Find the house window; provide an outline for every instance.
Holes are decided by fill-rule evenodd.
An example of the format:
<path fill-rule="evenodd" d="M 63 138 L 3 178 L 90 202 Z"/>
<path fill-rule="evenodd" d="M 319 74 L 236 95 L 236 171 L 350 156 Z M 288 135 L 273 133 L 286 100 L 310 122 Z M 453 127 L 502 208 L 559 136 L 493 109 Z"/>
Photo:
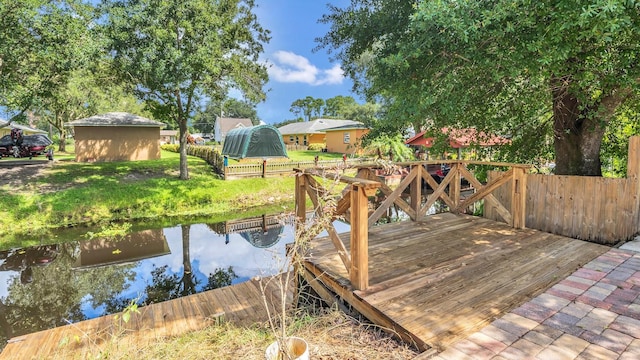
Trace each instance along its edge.
<path fill-rule="evenodd" d="M 294 136 L 292 135 L 290 135 L 289 139 L 289 143 L 293 143 L 294 141 Z"/>
<path fill-rule="evenodd" d="M 343 143 L 347 144 L 350 143 L 350 134 L 349 132 L 345 132 L 343 136 Z"/>
<path fill-rule="evenodd" d="M 304 135 L 303 140 L 303 145 L 306 145 L 304 146 L 308 145 L 307 142 L 307 135 Z"/>

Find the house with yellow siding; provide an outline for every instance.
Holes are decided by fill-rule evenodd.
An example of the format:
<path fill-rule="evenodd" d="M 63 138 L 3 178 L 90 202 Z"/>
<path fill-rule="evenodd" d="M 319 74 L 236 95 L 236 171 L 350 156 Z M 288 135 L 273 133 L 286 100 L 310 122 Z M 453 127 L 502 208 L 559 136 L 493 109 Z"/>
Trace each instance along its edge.
<path fill-rule="evenodd" d="M 325 130 L 326 138 L 326 146 L 327 152 L 349 154 L 361 154 L 363 150 L 361 145 L 362 143 L 362 139 L 370 130 L 358 121 L 354 124 L 346 125 L 328 129 Z"/>
<path fill-rule="evenodd" d="M 356 125 L 361 123 L 351 120 L 321 119 L 317 119 L 312 121 L 291 123 L 277 129 L 282 133 L 283 141 L 286 145 L 292 145 L 307 146 L 313 144 L 320 144 L 324 145 L 326 142 L 326 129 L 334 128 L 343 126 Z"/>

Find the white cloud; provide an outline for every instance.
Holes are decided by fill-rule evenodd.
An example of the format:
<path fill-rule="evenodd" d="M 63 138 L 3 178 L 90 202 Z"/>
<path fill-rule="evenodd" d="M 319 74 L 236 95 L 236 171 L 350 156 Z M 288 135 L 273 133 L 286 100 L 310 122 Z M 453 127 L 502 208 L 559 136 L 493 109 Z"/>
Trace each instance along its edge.
<path fill-rule="evenodd" d="M 323 79 L 323 83 L 326 84 L 341 84 L 344 78 L 344 72 L 340 66 L 341 65 L 335 65 L 334 67 L 328 70 L 323 70 L 323 72 L 325 76 Z"/>
<path fill-rule="evenodd" d="M 268 62 L 268 72 L 271 79 L 279 82 L 292 83 L 304 83 L 312 85 L 325 85 L 340 84 L 344 81 L 343 71 L 339 65 L 336 65 L 330 69 L 322 70 L 311 64 L 307 58 L 288 51 L 277 51 L 273 56 L 273 60 Z"/>

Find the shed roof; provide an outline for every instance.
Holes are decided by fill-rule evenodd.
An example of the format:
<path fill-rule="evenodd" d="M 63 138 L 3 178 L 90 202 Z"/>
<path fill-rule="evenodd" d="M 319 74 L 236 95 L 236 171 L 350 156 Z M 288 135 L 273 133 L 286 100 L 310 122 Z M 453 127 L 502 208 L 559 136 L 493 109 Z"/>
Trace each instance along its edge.
<path fill-rule="evenodd" d="M 131 127 L 158 127 L 162 128 L 166 125 L 160 122 L 136 115 L 130 113 L 120 112 L 111 112 L 103 114 L 96 115 L 86 118 L 76 120 L 68 123 L 66 126 L 72 127 L 76 126 L 89 127 L 102 127 L 106 126 Z"/>
<path fill-rule="evenodd" d="M 322 119 L 317 119 L 309 122 L 299 122 L 288 124 L 279 128 L 278 129 L 282 135 L 309 134 L 317 134 L 324 133 L 326 129 L 343 126 L 361 124 L 359 122 L 351 120 Z"/>
<path fill-rule="evenodd" d="M 355 123 L 351 124 L 340 126 L 324 129 L 325 132 L 338 131 L 350 130 L 361 129 L 368 129 L 363 123 L 359 122 L 353 122 Z"/>

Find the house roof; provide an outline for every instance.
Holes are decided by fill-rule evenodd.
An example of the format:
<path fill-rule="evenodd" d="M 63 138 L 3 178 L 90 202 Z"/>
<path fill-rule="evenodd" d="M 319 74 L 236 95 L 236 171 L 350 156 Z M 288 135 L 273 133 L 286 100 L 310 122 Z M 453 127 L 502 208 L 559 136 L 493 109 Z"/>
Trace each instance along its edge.
<path fill-rule="evenodd" d="M 66 126 L 72 127 L 76 126 L 89 127 L 102 127 L 107 126 L 130 127 L 158 127 L 162 128 L 166 125 L 160 122 L 129 113 L 121 112 L 112 112 L 104 114 L 96 115 L 86 118 L 76 120 L 68 123 Z"/>
<path fill-rule="evenodd" d="M 363 123 L 359 122 L 354 122 L 354 124 L 351 124 L 334 127 L 325 129 L 324 131 L 326 132 L 337 131 L 351 130 L 358 129 L 368 129 Z"/>
<path fill-rule="evenodd" d="M 12 123 L 2 128 L 14 129 L 15 128 L 23 130 L 23 132 L 38 133 L 46 134 L 46 131 L 45 131 L 38 129 L 33 128 L 23 125 Z M 4 120 L 0 120 L 0 123 L 5 121 Z"/>
<path fill-rule="evenodd" d="M 281 135 L 309 134 L 317 134 L 324 133 L 326 129 L 335 128 L 348 125 L 351 126 L 356 125 L 361 123 L 351 120 L 320 119 L 307 122 L 299 122 L 288 124 L 277 129 L 283 134 Z"/>
<path fill-rule="evenodd" d="M 505 144 L 509 143 L 509 140 L 501 136 L 493 135 L 489 135 L 483 132 L 473 128 L 457 129 L 442 128 L 441 130 L 443 134 L 447 134 L 449 138 L 449 143 L 452 148 L 468 147 L 472 144 L 476 144 L 480 146 L 492 146 Z M 404 142 L 408 145 L 432 147 L 435 139 L 432 137 L 423 137 L 426 131 L 422 131 Z"/>
<path fill-rule="evenodd" d="M 433 137 L 424 137 L 424 135 L 426 131 L 422 131 L 405 141 L 405 145 L 419 146 L 432 147 L 433 145 Z"/>
<path fill-rule="evenodd" d="M 161 136 L 176 136 L 178 133 L 178 131 L 176 130 L 161 130 L 160 133 Z"/>
<path fill-rule="evenodd" d="M 237 128 L 244 128 L 253 126 L 251 119 L 245 118 L 232 118 L 216 117 L 216 121 L 222 133 L 226 134 L 231 130 Z"/>

